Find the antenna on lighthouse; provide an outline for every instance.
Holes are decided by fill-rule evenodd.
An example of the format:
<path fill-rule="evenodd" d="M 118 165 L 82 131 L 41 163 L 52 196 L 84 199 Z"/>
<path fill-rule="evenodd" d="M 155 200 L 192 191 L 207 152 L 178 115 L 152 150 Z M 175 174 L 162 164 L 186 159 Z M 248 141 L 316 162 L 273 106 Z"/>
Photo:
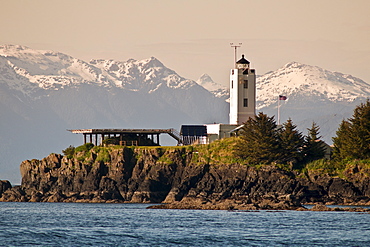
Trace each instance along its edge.
<path fill-rule="evenodd" d="M 230 46 L 233 47 L 234 47 L 234 65 L 236 69 L 236 63 L 237 59 L 236 61 L 237 57 L 236 59 L 237 55 L 237 48 L 240 47 L 241 47 L 242 43 L 238 43 L 238 45 L 234 44 L 235 43 L 230 43 Z"/>

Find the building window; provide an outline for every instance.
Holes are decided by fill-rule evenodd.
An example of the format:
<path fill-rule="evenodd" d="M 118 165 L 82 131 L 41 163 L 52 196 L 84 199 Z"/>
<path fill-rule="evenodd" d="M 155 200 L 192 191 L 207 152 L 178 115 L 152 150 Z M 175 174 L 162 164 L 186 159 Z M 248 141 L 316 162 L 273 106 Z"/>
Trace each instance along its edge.
<path fill-rule="evenodd" d="M 231 88 L 233 88 L 233 80 L 231 80 Z"/>
<path fill-rule="evenodd" d="M 248 99 L 246 98 L 244 98 L 244 107 L 248 107 Z"/>
<path fill-rule="evenodd" d="M 255 70 L 253 69 L 251 69 L 251 73 L 255 73 Z"/>
<path fill-rule="evenodd" d="M 232 75 L 234 75 L 234 70 L 232 70 Z"/>
<path fill-rule="evenodd" d="M 244 88 L 248 88 L 248 80 L 244 80 Z"/>

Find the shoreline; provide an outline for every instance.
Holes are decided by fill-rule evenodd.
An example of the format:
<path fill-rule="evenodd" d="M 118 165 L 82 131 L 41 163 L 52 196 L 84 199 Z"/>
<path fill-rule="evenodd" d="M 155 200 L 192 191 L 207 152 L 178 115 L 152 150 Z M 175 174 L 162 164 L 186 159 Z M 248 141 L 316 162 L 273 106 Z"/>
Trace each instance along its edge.
<path fill-rule="evenodd" d="M 234 206 L 226 208 L 222 204 L 218 205 L 217 204 L 212 207 L 207 206 L 203 207 L 198 205 L 198 206 L 181 205 L 181 203 L 143 203 L 131 202 L 109 201 L 105 201 L 79 200 L 81 201 L 67 202 L 69 201 L 53 202 L 17 201 L 0 201 L 0 203 L 63 203 L 74 204 L 72 203 L 81 204 L 139 204 L 143 205 L 146 204 L 151 205 L 145 208 L 148 209 L 166 209 L 189 210 L 211 210 L 224 211 L 247 212 L 270 212 L 293 211 L 302 211 L 323 212 L 327 211 L 338 212 L 347 212 L 370 213 L 370 205 L 340 205 L 332 204 L 328 205 L 322 204 L 305 204 L 300 207 L 294 208 L 258 208 L 253 205 L 246 205 L 242 207 Z M 307 205 L 313 207 L 306 207 Z"/>

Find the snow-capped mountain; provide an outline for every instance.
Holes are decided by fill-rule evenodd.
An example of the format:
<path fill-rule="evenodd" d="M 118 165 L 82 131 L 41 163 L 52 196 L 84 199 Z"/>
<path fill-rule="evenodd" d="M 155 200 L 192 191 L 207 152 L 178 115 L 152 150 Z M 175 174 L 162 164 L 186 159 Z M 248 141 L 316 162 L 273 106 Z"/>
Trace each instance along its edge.
<path fill-rule="evenodd" d="M 134 91 L 139 90 L 144 91 L 149 93 L 153 93 L 161 87 L 166 87 L 176 89 L 186 89 L 195 86 L 195 82 L 191 80 L 181 77 L 174 71 L 164 66 L 160 61 L 153 57 L 139 61 L 132 59 L 125 62 L 121 62 L 110 60 L 91 60 L 90 63 L 103 71 L 107 72 L 110 78 L 112 78 L 117 86 Z"/>
<path fill-rule="evenodd" d="M 0 65 L 2 69 L 0 76 L 1 82 L 7 84 L 10 88 L 21 91 L 28 95 L 39 89 L 46 89 L 57 90 L 69 86 L 83 84 L 92 84 L 109 87 L 115 87 L 134 91 L 143 90 L 150 93 L 155 91 L 162 86 L 175 89 L 177 88 L 186 89 L 197 85 L 194 81 L 180 77 L 176 72 L 165 67 L 160 61 L 153 57 L 144 60 L 138 61 L 131 59 L 125 62 L 109 60 L 92 60 L 88 63 L 61 53 L 50 51 L 33 50 L 27 47 L 16 45 L 5 45 L 0 47 Z"/>
<path fill-rule="evenodd" d="M 139 61 L 132 59 L 124 62 L 109 60 L 92 60 L 88 63 L 59 52 L 34 50 L 23 46 L 6 45 L 0 47 L 0 83 L 32 99 L 38 99 L 53 95 L 51 102 L 73 88 L 78 92 L 78 88 L 85 88 L 79 92 L 82 94 L 93 88 L 99 91 L 103 89 L 112 92 L 107 98 L 113 97 L 112 95 L 126 94 L 117 104 L 127 107 L 132 107 L 135 101 L 136 113 L 141 114 L 151 113 L 158 116 L 162 114 L 155 114 L 155 111 L 147 112 L 151 107 L 157 106 L 157 112 L 162 110 L 159 106 L 173 108 L 176 113 L 173 117 L 178 119 L 187 117 L 190 122 L 203 122 L 226 121 L 228 108 L 227 103 L 216 97 L 193 81 L 180 76 L 174 71 L 164 66 L 160 61 L 153 57 Z M 81 104 L 89 98 L 77 97 L 75 104 Z M 65 101 L 61 100 L 58 104 L 66 105 L 74 100 Z M 64 111 L 64 116 L 68 122 L 72 123 L 68 117 L 68 111 Z M 125 100 L 136 94 L 134 101 L 129 102 Z M 54 111 L 58 113 L 62 111 L 55 105 Z M 137 125 L 131 113 L 132 125 Z M 197 103 L 204 106 L 209 105 L 203 108 L 197 107 Z M 112 110 L 112 103 L 107 107 Z M 75 94 L 69 94 L 69 98 Z"/>
<path fill-rule="evenodd" d="M 203 74 L 196 82 L 203 87 L 215 95 L 216 97 L 224 99 L 227 102 L 229 102 L 229 95 L 230 93 L 229 88 L 215 82 L 212 79 L 208 74 Z"/>
<path fill-rule="evenodd" d="M 315 98 L 315 100 L 337 102 L 352 102 L 357 99 L 362 98 L 366 98 L 370 96 L 370 84 L 352 76 L 336 72 L 332 72 L 315 66 L 306 65 L 295 62 L 291 62 L 276 71 L 267 73 L 257 79 L 257 104 L 259 109 L 275 104 L 278 96 L 281 95 L 287 95 L 291 98 Z"/>
<path fill-rule="evenodd" d="M 4 45 L 0 47 L 0 60 L 1 72 L 0 77 L 1 83 L 5 83 L 12 89 L 20 91 L 27 95 L 31 95 L 41 89 L 50 89 L 57 90 L 66 86 L 90 82 L 88 83 L 106 84 L 107 82 L 99 76 L 102 72 L 97 68 L 83 61 L 61 53 L 50 51 L 46 51 L 34 50 L 24 46 L 14 45 Z"/>

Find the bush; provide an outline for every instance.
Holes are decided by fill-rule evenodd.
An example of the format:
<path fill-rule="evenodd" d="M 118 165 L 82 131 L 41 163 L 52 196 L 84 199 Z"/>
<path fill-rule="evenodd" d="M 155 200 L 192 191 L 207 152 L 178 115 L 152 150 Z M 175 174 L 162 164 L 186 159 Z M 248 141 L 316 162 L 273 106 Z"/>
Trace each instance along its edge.
<path fill-rule="evenodd" d="M 73 156 L 75 152 L 75 147 L 71 145 L 69 147 L 64 150 L 62 150 L 63 153 L 66 157 L 67 155 L 67 158 L 71 159 Z"/>
<path fill-rule="evenodd" d="M 80 152 L 84 151 L 87 152 L 91 150 L 94 146 L 95 145 L 91 143 L 87 143 L 85 144 L 80 146 L 76 148 L 75 147 L 75 152 Z"/>

